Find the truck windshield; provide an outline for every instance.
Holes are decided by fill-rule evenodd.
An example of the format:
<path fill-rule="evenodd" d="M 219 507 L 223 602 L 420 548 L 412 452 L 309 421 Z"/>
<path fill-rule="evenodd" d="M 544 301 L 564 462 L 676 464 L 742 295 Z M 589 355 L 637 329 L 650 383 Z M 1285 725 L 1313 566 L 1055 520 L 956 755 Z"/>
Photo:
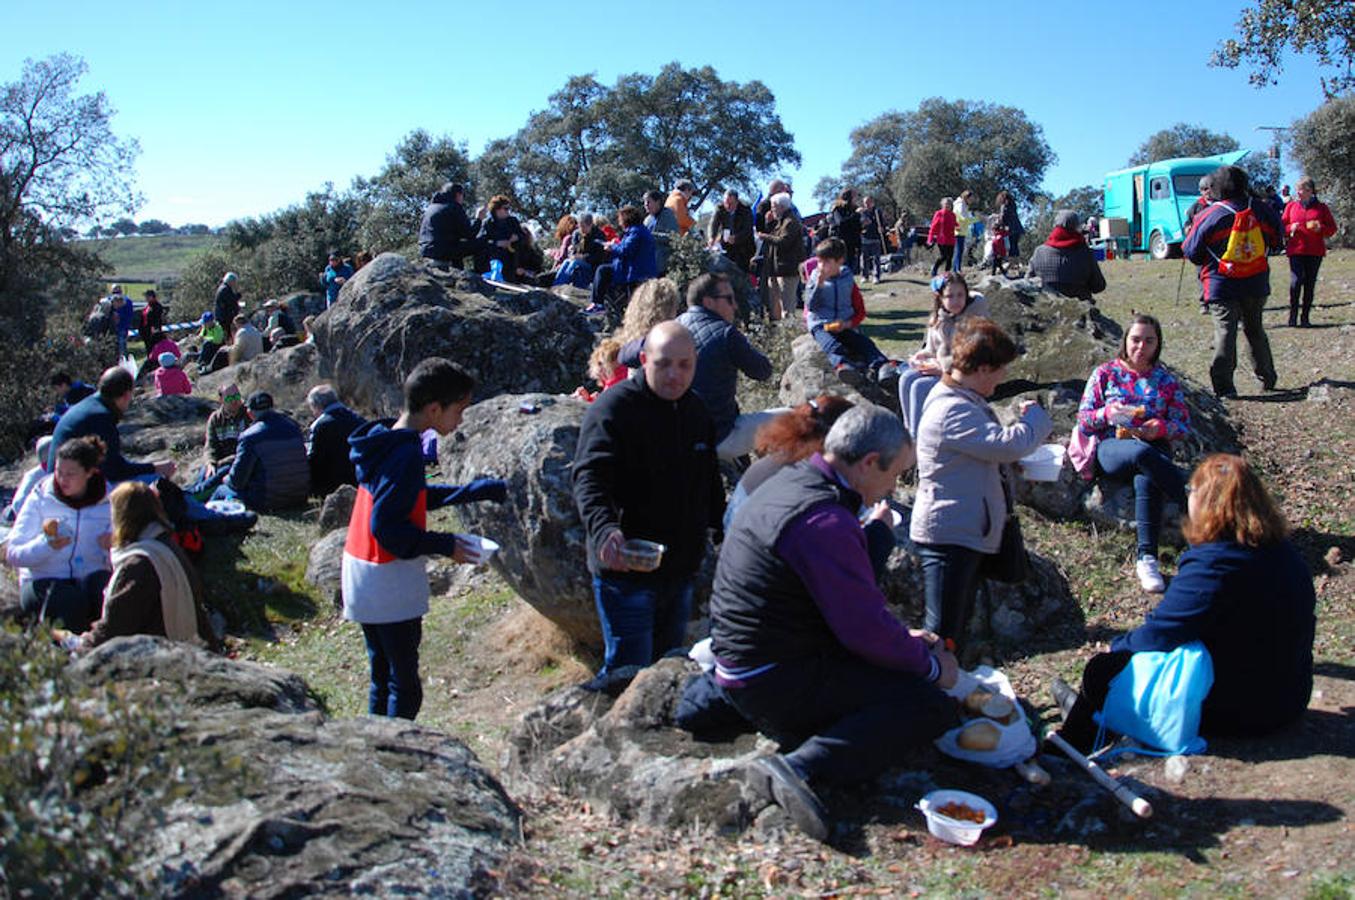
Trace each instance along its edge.
<path fill-rule="evenodd" d="M 1199 193 L 1199 181 L 1203 173 L 1194 173 L 1192 174 L 1175 174 L 1172 179 L 1174 192 L 1178 196 L 1197 196 Z"/>

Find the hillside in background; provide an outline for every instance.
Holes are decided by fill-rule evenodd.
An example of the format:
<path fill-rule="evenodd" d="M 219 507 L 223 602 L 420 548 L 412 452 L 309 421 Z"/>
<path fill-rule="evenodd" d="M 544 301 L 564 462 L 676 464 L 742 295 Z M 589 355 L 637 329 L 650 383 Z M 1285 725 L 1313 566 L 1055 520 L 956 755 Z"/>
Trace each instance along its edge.
<path fill-rule="evenodd" d="M 159 283 L 177 278 L 190 261 L 201 254 L 223 246 L 223 237 L 216 235 L 168 235 L 160 235 L 88 240 L 76 242 L 80 248 L 97 253 L 107 266 L 104 277 L 127 282 Z"/>

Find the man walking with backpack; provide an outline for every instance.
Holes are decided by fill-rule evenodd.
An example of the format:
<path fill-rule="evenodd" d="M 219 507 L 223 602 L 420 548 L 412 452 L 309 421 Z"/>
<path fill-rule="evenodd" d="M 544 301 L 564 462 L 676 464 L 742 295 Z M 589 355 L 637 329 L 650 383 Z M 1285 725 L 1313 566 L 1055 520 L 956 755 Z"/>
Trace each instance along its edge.
<path fill-rule="evenodd" d="M 1254 373 L 1265 391 L 1275 390 L 1277 378 L 1270 347 L 1262 322 L 1262 312 L 1270 290 L 1267 248 L 1279 248 L 1283 228 L 1270 205 L 1250 198 L 1246 173 L 1237 166 L 1222 166 L 1210 175 L 1211 195 L 1220 199 L 1196 215 L 1182 247 L 1184 255 L 1198 265 L 1204 301 L 1214 321 L 1214 357 L 1209 371 L 1214 392 L 1219 398 L 1235 398 L 1234 371 L 1236 367 L 1237 330 L 1240 324 L 1249 347 Z"/>

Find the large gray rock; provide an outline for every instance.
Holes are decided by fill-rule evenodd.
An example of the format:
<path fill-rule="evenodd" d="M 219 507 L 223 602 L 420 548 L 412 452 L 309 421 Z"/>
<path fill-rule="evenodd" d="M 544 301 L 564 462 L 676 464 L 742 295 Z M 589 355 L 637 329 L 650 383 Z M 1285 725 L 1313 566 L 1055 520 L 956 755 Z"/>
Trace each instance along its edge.
<path fill-rule="evenodd" d="M 309 552 L 307 567 L 304 577 L 306 582 L 314 586 L 324 597 L 328 598 L 335 609 L 342 609 L 341 584 L 343 550 L 347 536 L 347 527 L 341 527 L 329 532 L 312 546 Z"/>
<path fill-rule="evenodd" d="M 328 495 L 323 501 L 318 519 L 318 525 L 323 534 L 338 528 L 347 528 L 356 499 L 358 489 L 351 485 L 341 485 Z"/>
<path fill-rule="evenodd" d="M 582 381 L 595 339 L 577 305 L 544 290 L 521 294 L 494 291 L 479 278 L 456 270 L 443 270 L 387 252 L 363 268 L 343 287 L 338 302 L 315 322 L 315 339 L 339 393 L 349 404 L 369 415 L 394 416 L 402 404 L 401 387 L 406 376 L 421 360 L 436 356 L 447 357 L 468 369 L 477 378 L 477 397 L 491 397 L 506 391 L 567 393 Z"/>
<path fill-rule="evenodd" d="M 114 685 L 126 697 L 170 716 L 174 727 L 160 730 L 157 752 L 178 765 L 163 774 L 173 781 L 172 799 L 149 805 L 130 792 L 124 827 L 139 832 L 137 867 L 157 896 L 239 895 L 264 897 L 380 895 L 477 896 L 494 891 L 496 866 L 518 839 L 520 813 L 502 789 L 460 741 L 402 720 L 363 718 L 329 721 L 316 711 L 300 678 L 280 670 L 228 661 L 164 639 L 140 637 L 113 640 L 73 667 L 72 676 L 91 685 Z M 92 789 L 118 792 L 115 784 Z"/>
<path fill-rule="evenodd" d="M 172 396 L 138 398 L 132 404 L 118 426 L 123 452 L 130 457 L 162 456 L 168 452 L 186 452 L 202 446 L 206 419 L 215 406 L 201 397 L 189 395 L 170 395 Z"/>
<path fill-rule="evenodd" d="M 573 687 L 553 694 L 519 720 L 511 734 L 505 777 L 516 791 L 530 791 L 546 785 L 587 800 L 613 815 L 666 828 L 701 826 L 718 830 L 740 830 L 766 805 L 743 785 L 740 775 L 749 763 L 775 745 L 750 732 L 724 743 L 700 742 L 674 724 L 674 713 L 684 684 L 698 669 L 687 659 L 665 659 L 644 670 L 614 702 L 606 695 Z"/>
<path fill-rule="evenodd" d="M 302 423 L 308 423 L 312 417 L 306 404 L 305 397 L 310 388 L 326 380 L 322 374 L 321 354 L 315 344 L 302 344 L 265 353 L 247 362 L 241 363 L 201 377 L 196 384 L 196 392 L 211 398 L 218 398 L 220 387 L 233 382 L 240 388 L 244 398 L 257 391 L 265 391 L 273 397 L 276 408 L 289 411 Z"/>
<path fill-rule="evenodd" d="M 826 356 L 810 334 L 803 334 L 793 340 L 791 362 L 781 375 L 779 396 L 781 403 L 787 406 L 799 405 L 815 397 L 827 394 L 843 396 L 855 404 L 866 401 L 883 406 L 897 413 L 899 405 L 896 391 L 868 381 L 853 386 L 844 381 L 830 367 Z"/>
<path fill-rule="evenodd" d="M 515 394 L 495 397 L 469 407 L 460 428 L 451 438 L 440 441 L 439 455 L 443 472 L 450 483 L 464 483 L 483 475 L 492 475 L 508 481 L 508 499 L 503 503 L 476 503 L 456 508 L 465 530 L 493 538 L 502 546 L 491 563 L 518 595 L 580 643 L 597 644 L 599 632 L 585 552 L 586 535 L 572 496 L 572 465 L 579 429 L 588 404 L 571 397 Z M 523 414 L 518 410 L 524 400 L 542 408 L 538 414 Z"/>

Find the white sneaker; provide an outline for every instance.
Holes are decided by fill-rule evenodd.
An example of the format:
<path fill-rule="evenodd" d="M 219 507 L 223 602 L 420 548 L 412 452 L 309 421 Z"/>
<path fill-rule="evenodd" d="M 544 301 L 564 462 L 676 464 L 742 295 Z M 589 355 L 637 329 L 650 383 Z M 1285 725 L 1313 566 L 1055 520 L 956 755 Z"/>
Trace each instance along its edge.
<path fill-rule="evenodd" d="M 1143 590 L 1149 593 L 1162 593 L 1165 589 L 1165 582 L 1160 572 L 1158 561 L 1154 556 L 1144 556 L 1136 562 L 1136 572 Z"/>

